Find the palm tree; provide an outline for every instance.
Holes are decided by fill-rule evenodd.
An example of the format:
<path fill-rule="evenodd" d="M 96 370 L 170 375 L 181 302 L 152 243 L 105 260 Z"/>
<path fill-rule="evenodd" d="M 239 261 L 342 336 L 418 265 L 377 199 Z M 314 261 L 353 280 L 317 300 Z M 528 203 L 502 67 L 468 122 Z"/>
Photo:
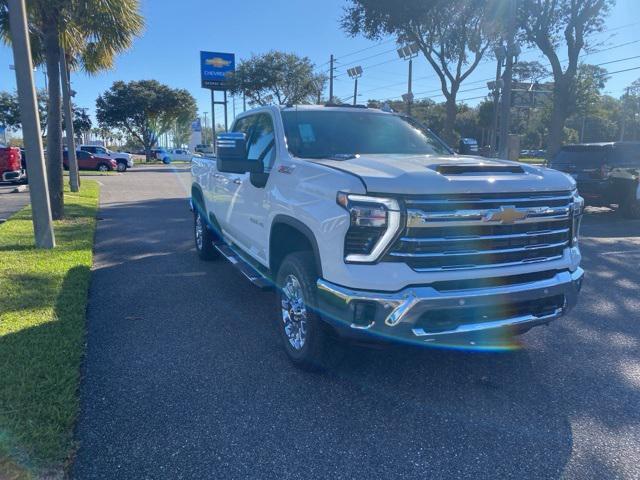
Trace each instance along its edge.
<path fill-rule="evenodd" d="M 140 12 L 139 0 L 29 0 L 27 4 L 32 46 L 35 64 L 46 64 L 48 76 L 48 99 L 47 110 L 48 114 L 47 137 L 47 173 L 53 219 L 62 218 L 64 210 L 63 197 L 62 152 L 62 110 L 60 76 L 60 53 L 63 46 L 72 68 L 81 68 L 91 75 L 101 70 L 112 68 L 117 54 L 128 49 L 134 38 L 142 32 L 144 23 Z M 6 0 L 0 0 L 0 34 L 5 41 L 9 41 L 9 27 Z"/>

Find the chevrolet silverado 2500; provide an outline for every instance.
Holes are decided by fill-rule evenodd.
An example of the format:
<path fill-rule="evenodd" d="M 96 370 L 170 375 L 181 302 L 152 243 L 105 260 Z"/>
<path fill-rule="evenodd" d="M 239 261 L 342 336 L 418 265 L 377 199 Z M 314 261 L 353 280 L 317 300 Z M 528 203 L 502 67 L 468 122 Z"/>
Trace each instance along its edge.
<path fill-rule="evenodd" d="M 264 107 L 239 115 L 229 133 L 218 136 L 217 157 L 192 159 L 192 200 L 196 249 L 202 259 L 228 258 L 256 285 L 266 288 L 276 286 L 279 328 L 289 358 L 300 367 L 318 368 L 332 361 L 336 344 L 344 339 L 386 341 L 473 348 L 488 344 L 499 345 L 537 325 L 546 324 L 568 312 L 574 306 L 583 278 L 578 236 L 584 206 L 573 179 L 555 170 L 505 161 L 457 155 L 425 127 L 410 118 L 373 109 L 329 106 L 303 106 L 295 107 Z"/>

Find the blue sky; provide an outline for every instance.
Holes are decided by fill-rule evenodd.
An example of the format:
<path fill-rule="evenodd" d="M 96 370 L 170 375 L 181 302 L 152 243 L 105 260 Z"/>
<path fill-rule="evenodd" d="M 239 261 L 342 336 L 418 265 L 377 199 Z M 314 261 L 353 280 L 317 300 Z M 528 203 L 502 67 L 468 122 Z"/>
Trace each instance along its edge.
<path fill-rule="evenodd" d="M 197 100 L 200 112 L 211 110 L 209 91 L 200 88 L 199 73 L 199 50 L 235 52 L 238 59 L 275 49 L 308 56 L 321 69 L 326 69 L 331 52 L 338 58 L 335 88 L 336 95 L 345 98 L 352 95 L 353 83 L 344 72 L 347 67 L 361 64 L 365 70 L 360 82 L 361 102 L 371 98 L 389 98 L 401 95 L 406 89 L 407 64 L 397 58 L 392 41 L 373 42 L 360 38 L 349 38 L 341 31 L 338 23 L 347 0 L 238 0 L 231 2 L 184 0 L 177 2 L 142 0 L 142 8 L 146 21 L 145 33 L 136 40 L 131 50 L 119 57 L 114 70 L 90 77 L 80 72 L 72 75 L 73 88 L 78 92 L 75 103 L 94 112 L 96 97 L 116 80 L 154 79 L 175 87 L 187 88 Z M 609 49 L 583 57 L 584 62 L 598 64 L 640 55 L 640 0 L 619 0 L 607 22 L 608 31 L 598 36 L 596 50 Z M 435 76 L 424 60 L 418 59 L 414 65 L 414 91 L 417 97 L 430 97 L 437 101 L 442 101 Z M 478 103 L 477 97 L 485 94 L 485 80 L 495 74 L 495 63 L 488 61 L 480 66 L 462 87 L 459 99 L 468 99 L 469 104 Z M 13 63 L 11 49 L 3 45 L 0 49 L 0 64 L 6 73 L 0 77 L 0 89 L 15 90 L 15 75 L 7 66 Z M 640 70 L 612 75 L 605 91 L 617 97 L 629 83 L 640 77 Z M 640 66 L 640 57 L 604 65 L 611 72 Z M 524 51 L 521 58 L 529 61 L 540 56 L 534 51 Z M 37 72 L 38 86 L 44 86 L 43 74 Z M 221 108 L 216 114 L 221 121 Z M 242 102 L 237 102 L 238 112 Z"/>

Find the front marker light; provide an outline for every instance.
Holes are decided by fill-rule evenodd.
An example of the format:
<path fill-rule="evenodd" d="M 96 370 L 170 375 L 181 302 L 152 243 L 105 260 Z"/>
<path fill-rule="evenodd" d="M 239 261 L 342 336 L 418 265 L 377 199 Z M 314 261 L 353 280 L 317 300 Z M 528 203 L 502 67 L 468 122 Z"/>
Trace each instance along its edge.
<path fill-rule="evenodd" d="M 374 239 L 375 243 L 367 249 L 367 253 L 346 253 L 345 262 L 356 263 L 373 263 L 379 259 L 399 231 L 401 224 L 400 206 L 397 200 L 388 198 L 351 194 L 339 192 L 336 199 L 338 204 L 348 211 L 350 216 L 350 231 L 370 231 L 380 230 L 379 235 Z"/>
<path fill-rule="evenodd" d="M 572 209 L 572 218 L 571 241 L 571 246 L 575 246 L 578 244 L 581 224 L 582 218 L 583 216 L 585 203 L 584 198 L 579 195 L 577 191 L 574 191 L 572 198 L 573 202 Z"/>

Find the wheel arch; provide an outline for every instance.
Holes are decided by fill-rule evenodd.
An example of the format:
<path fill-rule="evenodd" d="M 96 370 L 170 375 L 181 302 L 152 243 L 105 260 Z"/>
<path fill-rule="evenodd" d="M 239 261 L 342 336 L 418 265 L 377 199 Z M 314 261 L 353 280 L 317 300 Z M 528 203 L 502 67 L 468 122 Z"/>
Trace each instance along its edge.
<path fill-rule="evenodd" d="M 271 223 L 271 227 L 269 239 L 269 267 L 273 275 L 276 275 L 279 267 L 287 254 L 297 251 L 310 250 L 314 257 L 314 262 L 319 276 L 322 277 L 322 270 L 321 259 L 316 238 L 310 228 L 300 221 L 292 217 L 285 215 L 276 215 Z M 279 241 L 279 239 L 286 239 L 286 241 Z"/>

